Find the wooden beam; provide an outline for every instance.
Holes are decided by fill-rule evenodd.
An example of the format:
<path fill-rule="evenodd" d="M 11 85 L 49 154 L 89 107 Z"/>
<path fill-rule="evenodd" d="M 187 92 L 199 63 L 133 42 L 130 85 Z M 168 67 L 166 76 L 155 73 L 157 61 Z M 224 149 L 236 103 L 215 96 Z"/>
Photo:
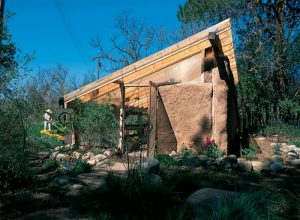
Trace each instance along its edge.
<path fill-rule="evenodd" d="M 118 146 L 122 153 L 123 152 L 124 154 L 124 144 L 125 126 L 125 112 L 124 108 L 125 104 L 125 90 L 124 83 L 119 83 L 120 89 L 120 114 L 119 131 L 119 142 Z"/>

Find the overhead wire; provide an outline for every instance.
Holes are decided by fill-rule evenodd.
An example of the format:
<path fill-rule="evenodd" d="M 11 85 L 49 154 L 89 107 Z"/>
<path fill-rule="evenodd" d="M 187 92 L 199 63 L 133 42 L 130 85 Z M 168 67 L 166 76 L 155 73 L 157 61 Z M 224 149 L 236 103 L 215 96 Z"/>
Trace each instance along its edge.
<path fill-rule="evenodd" d="M 64 26 L 70 38 L 73 43 L 73 45 L 81 57 L 82 58 L 87 57 L 84 55 L 85 53 L 81 43 L 75 28 L 69 15 L 68 14 L 66 9 L 62 1 L 60 0 L 54 0 L 56 7 L 62 20 Z"/>

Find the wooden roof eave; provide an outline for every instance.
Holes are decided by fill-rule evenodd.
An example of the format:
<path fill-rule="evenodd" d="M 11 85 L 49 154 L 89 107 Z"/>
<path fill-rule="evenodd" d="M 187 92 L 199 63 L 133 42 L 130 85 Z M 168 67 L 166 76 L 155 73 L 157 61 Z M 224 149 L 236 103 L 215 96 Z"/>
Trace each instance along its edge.
<path fill-rule="evenodd" d="M 232 40 L 230 19 L 228 19 L 211 27 L 205 30 L 169 47 L 154 54 L 139 61 L 121 69 L 105 77 L 80 88 L 74 91 L 69 93 L 64 96 L 64 100 L 65 104 L 77 98 L 79 98 L 109 84 L 114 83 L 121 80 L 125 77 L 139 70 L 147 67 L 167 58 L 168 57 L 194 46 L 195 45 L 207 40 L 208 42 L 208 35 L 210 32 L 214 32 L 218 35 L 226 31 L 230 30 L 230 36 Z M 232 51 L 234 61 L 235 61 L 234 52 Z M 233 47 L 228 49 L 233 50 Z M 201 49 L 206 49 L 206 47 Z M 155 70 L 152 71 L 155 72 Z"/>

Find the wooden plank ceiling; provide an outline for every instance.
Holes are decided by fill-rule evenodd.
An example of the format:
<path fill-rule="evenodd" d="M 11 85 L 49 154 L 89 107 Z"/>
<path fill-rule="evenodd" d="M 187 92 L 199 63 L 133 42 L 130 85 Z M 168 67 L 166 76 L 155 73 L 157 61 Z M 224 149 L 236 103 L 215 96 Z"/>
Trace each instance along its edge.
<path fill-rule="evenodd" d="M 208 37 L 208 32 L 215 32 L 219 37 L 224 55 L 228 56 L 236 84 L 238 81 L 238 75 L 234 50 L 230 19 L 226 20 L 190 37 L 152 55 L 119 70 L 101 79 L 95 81 L 74 91 L 69 93 L 64 96 L 65 106 L 78 97 L 84 101 L 94 100 L 98 102 L 110 102 L 118 105 L 119 92 L 119 85 L 114 82 L 118 81 L 122 81 L 125 85 L 131 83 L 137 84 L 141 83 L 146 84 L 149 80 L 154 81 L 159 78 L 160 70 L 164 69 L 195 55 L 200 54 L 206 49 L 211 47 Z M 149 88 L 145 87 L 127 87 L 125 96 L 127 101 L 126 104 L 131 106 L 148 108 L 149 99 Z"/>

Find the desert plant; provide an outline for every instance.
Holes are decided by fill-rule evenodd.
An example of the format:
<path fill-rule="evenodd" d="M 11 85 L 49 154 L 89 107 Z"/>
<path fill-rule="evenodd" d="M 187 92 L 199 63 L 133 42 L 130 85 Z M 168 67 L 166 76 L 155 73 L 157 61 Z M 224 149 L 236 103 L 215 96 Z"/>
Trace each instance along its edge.
<path fill-rule="evenodd" d="M 172 157 L 167 154 L 166 154 L 160 153 L 162 154 L 157 154 L 153 157 L 158 160 L 159 160 L 160 164 L 160 167 L 163 168 L 168 168 L 177 166 L 177 161 Z"/>
<path fill-rule="evenodd" d="M 272 148 L 274 156 L 275 155 L 280 155 L 281 153 L 281 148 L 280 144 L 275 144 Z"/>
<path fill-rule="evenodd" d="M 71 174 L 76 175 L 80 175 L 78 174 L 89 172 L 91 170 L 92 166 L 85 161 L 80 159 L 76 160 L 75 164 L 72 170 L 71 169 Z"/>
<path fill-rule="evenodd" d="M 245 148 L 241 149 L 241 156 L 246 159 L 249 160 L 253 160 L 256 156 L 256 152 L 252 149 L 248 148 Z"/>

